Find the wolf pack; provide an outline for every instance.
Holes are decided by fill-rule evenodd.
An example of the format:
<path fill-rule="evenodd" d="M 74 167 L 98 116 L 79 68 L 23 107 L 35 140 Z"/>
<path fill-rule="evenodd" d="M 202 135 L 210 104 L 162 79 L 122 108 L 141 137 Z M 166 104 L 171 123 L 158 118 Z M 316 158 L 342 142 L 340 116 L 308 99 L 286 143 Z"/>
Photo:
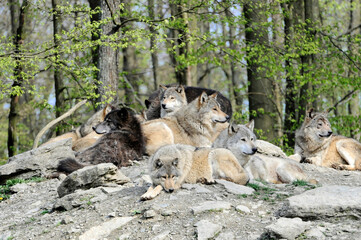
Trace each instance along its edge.
<path fill-rule="evenodd" d="M 76 153 L 75 158 L 68 158 L 60 162 L 58 168 L 59 173 L 69 174 L 85 166 L 109 162 L 114 164 L 119 168 L 131 165 L 133 161 L 142 159 L 143 155 L 149 155 L 149 173 L 153 185 L 141 196 L 141 200 L 149 200 L 154 198 L 164 190 L 170 193 L 181 187 L 185 183 L 198 183 L 211 184 L 215 183 L 215 179 L 224 179 L 238 184 L 245 185 L 250 181 L 259 180 L 275 184 L 282 183 L 291 183 L 297 180 L 301 180 L 316 184 L 317 180 L 309 178 L 302 168 L 303 162 L 341 170 L 361 170 L 361 143 L 354 139 L 333 134 L 327 112 L 316 112 L 312 109 L 307 110 L 303 125 L 296 131 L 294 155 L 288 156 L 277 146 L 265 141 L 257 140 L 254 130 L 254 124 L 253 119 L 245 124 L 236 124 L 231 122 L 232 108 L 230 100 L 216 90 L 196 87 L 177 85 L 173 84 L 166 86 L 161 85 L 145 102 L 147 109 L 138 115 L 126 107 L 118 109 L 110 105 L 93 115 L 89 120 L 73 131 L 52 139 L 45 144 L 66 138 L 72 138 L 72 148 Z"/>

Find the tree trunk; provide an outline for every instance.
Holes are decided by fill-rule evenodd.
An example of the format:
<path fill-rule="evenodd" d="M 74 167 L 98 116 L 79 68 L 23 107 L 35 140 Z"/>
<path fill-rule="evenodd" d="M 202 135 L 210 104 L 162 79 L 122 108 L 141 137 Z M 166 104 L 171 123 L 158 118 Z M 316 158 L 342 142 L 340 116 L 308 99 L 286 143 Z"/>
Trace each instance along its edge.
<path fill-rule="evenodd" d="M 299 92 L 298 85 L 296 81 L 293 77 L 293 72 L 296 70 L 300 63 L 299 59 L 290 58 L 285 60 L 286 89 L 285 90 L 285 110 L 284 127 L 284 131 L 287 136 L 286 141 L 288 146 L 293 148 L 295 144 L 295 132 L 298 126 L 299 125 L 295 124 L 299 122 L 300 116 L 298 108 L 299 104 Z M 282 5 L 284 20 L 284 34 L 285 32 L 284 42 L 285 48 L 287 53 L 292 53 L 294 37 L 296 31 L 299 31 L 300 23 L 303 22 L 304 15 L 303 10 L 303 5 L 301 0 L 286 2 L 285 1 Z"/>
<path fill-rule="evenodd" d="M 96 100 L 96 109 L 99 110 L 104 107 L 107 102 L 111 102 L 117 96 L 119 75 L 118 68 L 118 49 L 113 49 L 112 47 L 103 45 L 96 46 L 92 50 L 93 64 L 99 69 L 95 74 L 96 83 L 95 81 L 96 88 L 95 93 L 99 96 Z M 101 9 L 101 12 L 91 16 L 92 23 L 97 21 L 101 21 L 108 18 L 112 17 L 110 12 L 115 12 L 115 9 L 119 9 L 120 1 L 118 0 L 88 0 L 91 8 L 93 10 L 98 7 Z M 105 35 L 118 34 L 118 32 L 114 32 L 114 29 L 117 29 L 113 21 L 111 21 L 105 24 L 101 24 L 99 30 Z M 92 33 L 92 40 L 94 41 L 99 40 L 100 34 Z"/>
<path fill-rule="evenodd" d="M 247 74 L 249 85 L 248 89 L 249 97 L 249 108 L 251 119 L 255 119 L 255 128 L 263 130 L 263 135 L 271 142 L 276 136 L 274 127 L 276 123 L 275 117 L 272 117 L 276 112 L 272 91 L 273 87 L 272 81 L 266 77 L 265 71 L 262 66 L 258 63 L 258 59 L 253 52 L 251 55 L 250 52 L 268 45 L 268 31 L 266 27 L 262 26 L 263 22 L 267 22 L 267 16 L 264 14 L 265 12 L 266 1 L 258 0 L 253 2 L 250 4 L 245 4 L 243 10 L 246 21 L 246 31 L 247 61 Z"/>
<path fill-rule="evenodd" d="M 56 118 L 60 117 L 65 111 L 64 112 L 65 107 L 64 84 L 64 79 L 62 71 L 57 65 L 55 65 L 54 72 L 54 84 L 55 88 L 56 108 L 55 107 Z M 56 37 L 61 35 L 62 27 L 62 22 L 63 22 L 61 13 L 59 7 L 62 1 L 60 0 L 52 0 L 52 8 L 54 9 L 53 18 L 53 30 L 54 48 L 58 50 L 59 44 L 60 46 L 59 39 Z M 64 131 L 62 131 L 62 129 L 57 128 L 56 134 L 57 136 L 61 135 Z M 61 60 L 59 55 L 58 52 L 55 52 L 55 61 Z"/>
<path fill-rule="evenodd" d="M 233 59 L 230 62 L 230 80 L 231 90 L 230 95 L 233 95 L 234 97 L 235 104 L 237 109 L 235 110 L 238 110 L 237 106 L 241 106 L 243 101 L 241 96 L 239 95 L 239 91 L 237 91 L 238 86 L 239 72 L 236 68 L 236 63 Z M 229 22 L 229 28 L 228 35 L 229 41 L 228 39 L 229 44 L 229 48 L 234 51 L 237 50 L 237 46 L 234 43 L 235 35 L 234 37 L 235 28 L 233 24 L 231 24 L 231 16 L 232 16 L 230 11 L 228 7 L 225 11 L 226 16 Z"/>
<path fill-rule="evenodd" d="M 274 77 L 273 82 L 273 87 L 275 106 L 277 110 L 275 117 L 277 123 L 275 126 L 276 136 L 281 139 L 281 138 L 283 134 L 283 120 L 282 122 L 283 116 L 282 98 L 281 91 L 281 86 L 282 82 L 281 81 L 284 77 L 282 72 L 278 72 Z M 274 14 L 272 15 L 273 27 L 273 45 L 278 49 L 282 49 L 284 46 L 284 40 L 282 37 L 282 24 L 283 26 L 282 20 L 280 4 L 276 1 L 273 6 L 272 5 Z M 278 64 L 279 61 L 275 60 L 278 61 L 274 64 Z"/>
<path fill-rule="evenodd" d="M 186 85 L 190 82 L 189 77 L 188 67 L 181 67 L 179 62 L 178 61 L 179 56 L 183 55 L 186 60 L 187 48 L 187 44 L 182 44 L 186 42 L 187 36 L 185 33 L 184 29 L 170 29 L 169 32 L 170 39 L 172 39 L 175 41 L 171 44 L 171 48 L 175 50 L 169 52 L 171 60 L 175 73 L 176 80 L 179 84 Z M 171 14 L 172 16 L 176 16 L 175 19 L 183 18 L 184 15 L 178 15 L 181 13 L 182 9 L 182 2 L 180 1 L 179 3 L 175 2 L 176 3 L 169 3 L 170 5 Z M 182 38 L 178 37 L 182 34 Z"/>
<path fill-rule="evenodd" d="M 313 8 L 313 0 L 304 0 L 304 5 L 305 27 L 305 33 L 307 37 L 307 39 L 314 39 L 315 31 L 311 29 L 314 23 Z M 310 94 L 311 90 L 312 92 L 312 86 L 311 81 L 307 81 L 307 83 L 301 87 L 300 92 L 300 102 L 299 104 L 301 112 L 301 115 L 305 115 L 307 109 L 312 107 L 316 107 L 309 102 Z M 313 62 L 313 57 L 311 54 L 301 55 L 301 75 L 306 76 L 309 72 L 309 68 L 312 66 Z M 300 124 L 303 120 L 302 118 L 298 118 L 298 123 Z"/>
<path fill-rule="evenodd" d="M 153 26 L 151 25 L 149 26 L 151 34 L 150 41 L 150 48 L 152 64 L 153 78 L 154 85 L 154 90 L 157 90 L 159 86 L 159 82 L 157 77 L 158 61 L 156 47 L 155 36 L 156 32 Z M 150 19 L 153 20 L 155 19 L 154 0 L 148 0 L 148 4 L 149 14 Z"/>
<path fill-rule="evenodd" d="M 12 33 L 14 37 L 14 41 L 15 51 L 16 56 L 15 57 L 16 65 L 14 69 L 14 74 L 15 78 L 12 86 L 12 90 L 10 104 L 9 120 L 8 129 L 8 139 L 7 144 L 9 157 L 16 155 L 18 151 L 18 138 L 17 127 L 19 120 L 19 101 L 20 95 L 19 91 L 23 84 L 23 79 L 22 75 L 23 69 L 21 62 L 21 58 L 17 55 L 21 52 L 21 45 L 23 45 L 24 39 L 25 17 L 26 11 L 29 4 L 27 0 L 24 0 L 20 8 L 21 9 L 17 9 L 17 1 L 9 0 L 11 17 Z"/>

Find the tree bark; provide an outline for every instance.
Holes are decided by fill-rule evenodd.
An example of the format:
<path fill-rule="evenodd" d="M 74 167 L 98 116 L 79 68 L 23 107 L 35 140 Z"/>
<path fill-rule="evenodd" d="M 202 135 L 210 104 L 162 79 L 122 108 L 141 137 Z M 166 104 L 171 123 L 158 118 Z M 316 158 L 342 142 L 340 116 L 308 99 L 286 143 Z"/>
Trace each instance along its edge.
<path fill-rule="evenodd" d="M 27 8 L 30 3 L 26 0 L 23 1 L 20 9 L 16 9 L 17 7 L 17 1 L 9 0 L 11 17 L 11 21 L 15 50 L 15 59 L 16 65 L 14 69 L 14 82 L 12 86 L 12 90 L 10 104 L 9 120 L 8 129 L 8 138 L 7 142 L 8 152 L 9 157 L 16 155 L 18 151 L 18 137 L 17 126 L 20 118 L 19 111 L 19 102 L 20 94 L 15 91 L 22 87 L 24 80 L 22 76 L 23 68 L 21 61 L 21 59 L 18 54 L 20 53 L 24 40 L 25 17 Z"/>
<path fill-rule="evenodd" d="M 119 51 L 118 49 L 114 49 L 111 47 L 100 44 L 92 49 L 92 58 L 93 64 L 97 67 L 98 71 L 94 74 L 96 80 L 95 84 L 97 88 L 96 87 L 95 93 L 98 94 L 98 98 L 96 100 L 97 105 L 96 109 L 99 110 L 103 108 L 107 102 L 111 102 L 117 96 L 119 75 L 118 69 Z M 100 21 L 112 17 L 110 12 L 115 12 L 115 10 L 119 8 L 120 2 L 119 0 L 88 0 L 90 5 L 91 9 L 94 10 L 98 7 L 101 9 L 101 13 L 94 14 L 90 17 L 92 22 Z M 115 22 L 111 21 L 105 24 L 101 24 L 99 30 L 102 34 L 106 35 L 119 34 L 116 30 L 114 33 L 114 29 L 118 29 L 114 23 Z M 92 33 L 92 40 L 94 41 L 99 40 L 100 34 Z"/>
<path fill-rule="evenodd" d="M 61 69 L 56 65 L 55 66 L 54 71 L 54 79 L 55 95 L 56 101 L 55 108 L 55 112 L 56 118 L 60 117 L 64 112 L 65 107 L 64 84 L 64 77 Z M 56 37 L 61 35 L 62 27 L 62 22 L 63 22 L 61 13 L 59 7 L 62 1 L 60 0 L 52 0 L 52 8 L 54 9 L 53 18 L 53 33 L 54 45 L 55 49 L 58 49 L 60 44 L 60 40 Z M 60 61 L 60 56 L 58 52 L 55 52 L 55 58 L 56 64 L 59 59 Z M 57 128 L 56 133 L 57 136 L 61 135 L 64 131 L 60 130 L 62 129 Z"/>
<path fill-rule="evenodd" d="M 157 55 L 156 46 L 155 36 L 156 32 L 153 26 L 152 25 L 148 28 L 150 28 L 151 37 L 150 38 L 150 48 L 152 64 L 153 80 L 154 85 L 154 90 L 157 90 L 159 86 L 158 76 L 157 75 L 158 63 L 158 59 Z M 155 19 L 155 15 L 154 0 L 148 0 L 148 6 L 149 16 L 151 20 L 154 20 Z"/>
<path fill-rule="evenodd" d="M 264 136 L 271 142 L 276 136 L 274 127 L 276 123 L 275 118 L 271 116 L 276 113 L 276 110 L 274 102 L 272 89 L 273 89 L 272 81 L 266 77 L 265 70 L 258 62 L 258 57 L 250 53 L 253 49 L 258 48 L 258 49 L 268 45 L 269 42 L 268 37 L 268 31 L 266 27 L 262 26 L 262 23 L 267 22 L 267 16 L 264 14 L 265 12 L 266 1 L 259 0 L 251 2 L 251 4 L 245 3 L 243 10 L 246 21 L 246 31 L 247 61 L 247 74 L 249 85 L 248 89 L 249 97 L 249 105 L 250 117 L 255 120 L 255 129 L 262 129 Z"/>

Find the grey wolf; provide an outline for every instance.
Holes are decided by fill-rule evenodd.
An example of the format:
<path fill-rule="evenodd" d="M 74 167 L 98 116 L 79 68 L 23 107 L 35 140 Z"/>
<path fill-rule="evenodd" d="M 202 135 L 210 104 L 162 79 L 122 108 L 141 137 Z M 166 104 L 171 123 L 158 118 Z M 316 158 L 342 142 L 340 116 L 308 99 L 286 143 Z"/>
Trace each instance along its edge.
<path fill-rule="evenodd" d="M 253 132 L 254 126 L 253 120 L 245 125 L 230 125 L 228 129 L 224 130 L 214 142 L 213 147 L 222 147 L 230 150 L 234 154 L 241 166 L 243 166 L 249 175 L 251 180 L 258 179 L 273 183 L 289 183 L 298 180 L 307 180 L 307 177 L 303 171 L 299 163 L 289 159 L 273 156 L 272 155 L 273 152 L 281 156 L 283 152 L 279 153 L 279 148 L 269 143 L 264 146 L 263 141 L 257 142 L 256 136 Z M 259 148 L 261 148 L 263 153 L 258 153 Z M 270 154 L 268 155 L 264 154 L 268 152 L 265 150 L 269 150 Z"/>
<path fill-rule="evenodd" d="M 164 118 L 156 119 L 142 123 L 143 130 L 146 140 L 146 150 L 149 155 L 153 154 L 158 148 L 164 145 L 177 143 L 190 145 L 200 147 L 210 147 L 219 134 L 223 129 L 227 128 L 228 124 L 229 116 L 221 110 L 218 102 L 216 101 L 217 93 L 210 96 L 208 96 L 205 92 L 196 99 L 176 112 L 171 116 Z"/>
<path fill-rule="evenodd" d="M 68 138 L 72 138 L 72 147 L 74 151 L 79 151 L 88 147 L 95 143 L 95 142 L 101 135 L 95 133 L 92 128 L 100 123 L 104 121 L 105 116 L 110 112 L 116 108 L 109 104 L 108 104 L 101 110 L 100 110 L 94 114 L 83 124 L 72 131 L 50 139 L 45 143 L 43 145 Z"/>
<path fill-rule="evenodd" d="M 218 92 L 217 102 L 220 104 L 221 110 L 231 117 L 232 115 L 232 106 L 230 100 L 223 95 L 219 92 L 215 90 L 206 88 L 195 87 L 189 86 L 183 86 L 188 103 L 192 102 L 192 101 L 200 96 L 205 91 L 207 95 L 211 95 Z M 157 91 L 153 92 L 147 100 L 145 100 L 145 104 L 147 108 L 146 114 L 148 120 L 156 119 L 161 117 L 161 101 L 164 92 L 161 87 Z M 171 84 L 164 86 L 168 88 L 171 87 L 176 87 L 179 85 Z"/>
<path fill-rule="evenodd" d="M 150 187 L 146 193 L 142 195 L 141 200 L 148 200 L 153 198 L 158 195 L 163 188 L 167 192 L 172 192 L 177 189 L 180 188 L 183 183 L 195 183 L 199 182 L 209 184 L 214 183 L 216 178 L 221 178 L 240 184 L 245 185 L 249 179 L 247 174 L 243 168 L 238 162 L 235 156 L 229 150 L 220 148 L 219 149 L 207 148 L 197 148 L 192 146 L 179 144 L 175 144 L 171 145 L 167 145 L 160 148 L 150 157 L 150 174 L 154 187 L 156 188 Z"/>
<path fill-rule="evenodd" d="M 162 85 L 160 85 L 161 92 L 161 96 L 160 100 L 161 110 L 160 117 L 163 118 L 166 116 L 168 116 L 172 115 L 182 107 L 186 105 L 187 105 L 187 99 L 185 93 L 184 87 L 181 85 L 174 87 L 166 87 Z"/>
<path fill-rule="evenodd" d="M 71 173 L 72 172 L 87 165 L 92 164 L 106 163 L 110 162 L 116 165 L 118 168 L 130 165 L 132 160 L 140 158 L 143 156 L 145 148 L 145 143 L 140 123 L 138 121 L 134 113 L 126 108 L 122 108 L 119 110 L 114 110 L 107 114 L 103 122 L 98 124 L 94 129 L 95 132 L 102 135 L 95 144 L 81 152 L 75 154 L 76 159 L 66 159 L 60 162 L 58 169 L 59 172 Z"/>
<path fill-rule="evenodd" d="M 330 167 L 342 170 L 361 170 L 361 143 L 354 139 L 341 136 L 333 135 L 327 112 L 319 113 L 311 109 L 306 112 L 306 115 L 304 121 L 300 129 L 296 131 L 295 142 L 295 154 L 289 157 L 297 161 L 315 164 L 319 166 Z"/>

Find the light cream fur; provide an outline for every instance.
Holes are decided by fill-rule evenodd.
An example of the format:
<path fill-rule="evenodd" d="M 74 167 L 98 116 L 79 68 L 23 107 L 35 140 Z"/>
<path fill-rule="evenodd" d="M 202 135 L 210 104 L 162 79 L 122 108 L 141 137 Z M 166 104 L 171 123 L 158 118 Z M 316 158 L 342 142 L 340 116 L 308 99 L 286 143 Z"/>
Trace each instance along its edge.
<path fill-rule="evenodd" d="M 183 183 L 195 183 L 199 182 L 209 184 L 214 183 L 216 179 L 224 179 L 243 185 L 247 183 L 249 179 L 248 175 L 240 164 L 230 150 L 219 148 L 215 149 L 211 148 L 196 148 L 188 145 L 178 144 L 167 145 L 158 149 L 150 159 L 150 173 L 154 186 L 162 186 L 165 191 L 169 192 L 168 186 L 174 186 L 174 190 L 180 188 Z M 147 200 L 152 199 L 156 195 L 155 191 L 152 187 L 140 199 Z M 174 184 L 166 184 L 166 181 L 169 180 L 169 176 L 173 177 Z M 160 165 L 155 163 L 162 162 L 161 167 L 156 167 Z M 176 162 L 176 166 L 173 164 Z"/>
<path fill-rule="evenodd" d="M 295 160 L 314 164 L 319 166 L 330 167 L 342 170 L 361 170 L 361 143 L 354 139 L 342 136 L 332 135 L 331 125 L 328 120 L 326 112 L 322 113 L 317 113 L 313 112 L 313 108 L 307 111 L 304 122 L 301 127 L 296 133 L 296 137 L 295 154 L 289 157 Z"/>
<path fill-rule="evenodd" d="M 54 138 L 49 139 L 44 145 L 54 142 L 69 138 L 72 138 L 72 149 L 75 151 L 80 151 L 93 145 L 102 135 L 96 133 L 91 129 L 99 123 L 103 121 L 105 117 L 110 111 L 114 109 L 109 103 L 106 107 L 94 114 L 83 124 L 77 128 L 73 131 L 66 133 Z"/>
<path fill-rule="evenodd" d="M 149 121 L 142 124 L 143 132 L 146 139 L 146 143 L 147 153 L 151 155 L 160 147 L 169 144 L 180 143 L 200 147 L 210 147 L 220 132 L 228 126 L 227 120 L 230 119 L 228 115 L 221 111 L 219 104 L 216 100 L 217 95 L 214 94 L 208 97 L 206 93 L 202 93 L 199 97 L 179 110 L 172 116 Z"/>
<path fill-rule="evenodd" d="M 299 163 L 297 163 L 292 160 L 277 156 L 284 156 L 283 152 L 271 143 L 256 140 L 256 137 L 253 132 L 254 125 L 252 121 L 245 125 L 230 125 L 228 129 L 223 131 L 216 140 L 213 147 L 222 147 L 228 149 L 232 152 L 239 162 L 247 171 L 251 180 L 256 179 L 264 180 L 264 181 L 272 183 L 290 183 L 296 180 L 308 180 Z M 261 146 L 262 152 L 261 154 L 251 150 L 256 148 L 256 150 Z M 313 183 L 317 182 L 314 180 L 309 180 Z M 271 155 L 275 153 L 275 157 Z"/>

